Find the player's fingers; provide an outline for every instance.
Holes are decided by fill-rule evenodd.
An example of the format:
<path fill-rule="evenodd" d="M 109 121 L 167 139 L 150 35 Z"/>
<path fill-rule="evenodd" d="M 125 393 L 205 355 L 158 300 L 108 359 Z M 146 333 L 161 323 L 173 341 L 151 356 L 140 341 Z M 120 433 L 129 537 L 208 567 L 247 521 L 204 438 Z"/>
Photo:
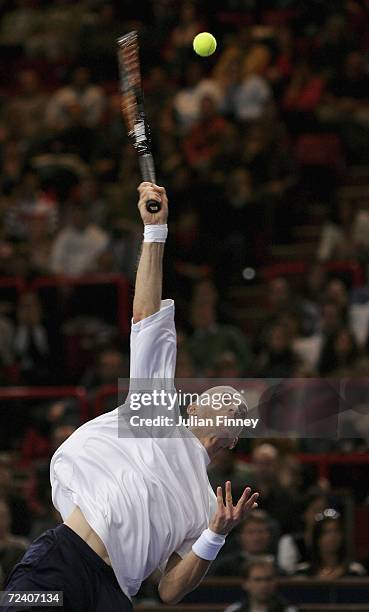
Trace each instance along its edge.
<path fill-rule="evenodd" d="M 219 486 L 217 488 L 217 500 L 218 508 L 222 508 L 222 510 L 224 506 L 223 493 L 222 488 L 223 487 Z"/>
<path fill-rule="evenodd" d="M 147 181 L 142 181 L 137 188 L 138 191 L 140 192 L 144 190 L 145 188 L 152 187 L 153 184 Z"/>
<path fill-rule="evenodd" d="M 161 195 L 165 193 L 165 188 L 157 185 L 153 183 L 149 183 L 149 187 L 159 194 Z"/>
<path fill-rule="evenodd" d="M 225 486 L 226 496 L 226 506 L 229 510 L 233 509 L 232 491 L 231 486 L 231 481 L 227 481 Z"/>
<path fill-rule="evenodd" d="M 243 506 L 246 502 L 251 492 L 251 488 L 250 487 L 246 487 L 243 492 L 238 502 L 236 507 L 240 509 L 242 509 Z"/>
<path fill-rule="evenodd" d="M 259 493 L 255 492 L 243 505 L 243 512 L 244 512 L 253 508 L 258 506 L 257 502 L 258 496 L 259 498 Z"/>
<path fill-rule="evenodd" d="M 161 202 L 162 200 L 161 194 L 151 186 L 147 187 L 144 187 L 140 192 L 140 199 L 144 201 L 146 201 L 150 199 L 152 199 L 156 201 Z"/>

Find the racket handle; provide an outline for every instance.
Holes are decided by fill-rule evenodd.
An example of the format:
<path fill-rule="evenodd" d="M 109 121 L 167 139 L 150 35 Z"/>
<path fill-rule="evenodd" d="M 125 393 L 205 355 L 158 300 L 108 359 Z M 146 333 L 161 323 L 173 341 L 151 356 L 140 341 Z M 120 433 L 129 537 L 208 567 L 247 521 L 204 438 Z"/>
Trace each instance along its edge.
<path fill-rule="evenodd" d="M 141 173 L 143 180 L 148 182 L 155 183 L 156 181 L 155 171 L 153 159 L 152 155 L 150 153 L 139 156 L 139 161 Z M 146 208 L 148 212 L 153 213 L 158 213 L 161 209 L 161 203 L 155 200 L 148 200 L 146 203 Z"/>
<path fill-rule="evenodd" d="M 146 203 L 146 208 L 148 212 L 152 213 L 156 213 L 160 211 L 161 209 L 161 203 L 155 200 L 148 200 Z"/>

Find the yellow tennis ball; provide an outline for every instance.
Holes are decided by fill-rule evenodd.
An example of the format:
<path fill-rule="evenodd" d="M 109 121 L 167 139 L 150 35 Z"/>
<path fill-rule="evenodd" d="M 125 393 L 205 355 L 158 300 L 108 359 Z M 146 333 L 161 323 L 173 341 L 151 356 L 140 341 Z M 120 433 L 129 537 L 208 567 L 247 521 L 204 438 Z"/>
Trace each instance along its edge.
<path fill-rule="evenodd" d="M 202 57 L 206 57 L 211 55 L 215 52 L 217 44 L 215 37 L 211 33 L 205 32 L 201 32 L 194 38 L 193 43 L 193 47 L 195 52 Z"/>

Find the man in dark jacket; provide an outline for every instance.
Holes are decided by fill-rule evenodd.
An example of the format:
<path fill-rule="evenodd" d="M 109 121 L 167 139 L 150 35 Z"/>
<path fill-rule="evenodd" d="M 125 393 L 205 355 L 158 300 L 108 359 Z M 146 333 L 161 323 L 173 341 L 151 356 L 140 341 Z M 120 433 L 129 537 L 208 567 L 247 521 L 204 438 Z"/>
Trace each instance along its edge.
<path fill-rule="evenodd" d="M 276 572 L 275 567 L 272 560 L 267 557 L 258 557 L 246 564 L 244 572 L 245 579 L 241 588 L 247 593 L 245 598 L 227 607 L 225 612 L 297 612 L 296 608 L 290 606 L 277 595 Z"/>

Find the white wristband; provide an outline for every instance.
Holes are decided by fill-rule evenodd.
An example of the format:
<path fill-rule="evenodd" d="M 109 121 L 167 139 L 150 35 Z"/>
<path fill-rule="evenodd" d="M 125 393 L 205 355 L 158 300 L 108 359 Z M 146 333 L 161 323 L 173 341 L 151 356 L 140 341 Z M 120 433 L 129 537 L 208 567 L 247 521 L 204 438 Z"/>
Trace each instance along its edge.
<path fill-rule="evenodd" d="M 167 224 L 148 224 L 144 226 L 144 242 L 150 243 L 153 242 L 165 243 L 168 233 L 168 229 Z"/>
<path fill-rule="evenodd" d="M 213 561 L 224 544 L 225 542 L 225 536 L 218 534 L 214 532 L 208 528 L 203 531 L 201 535 L 193 545 L 192 550 L 197 556 L 205 560 Z"/>

